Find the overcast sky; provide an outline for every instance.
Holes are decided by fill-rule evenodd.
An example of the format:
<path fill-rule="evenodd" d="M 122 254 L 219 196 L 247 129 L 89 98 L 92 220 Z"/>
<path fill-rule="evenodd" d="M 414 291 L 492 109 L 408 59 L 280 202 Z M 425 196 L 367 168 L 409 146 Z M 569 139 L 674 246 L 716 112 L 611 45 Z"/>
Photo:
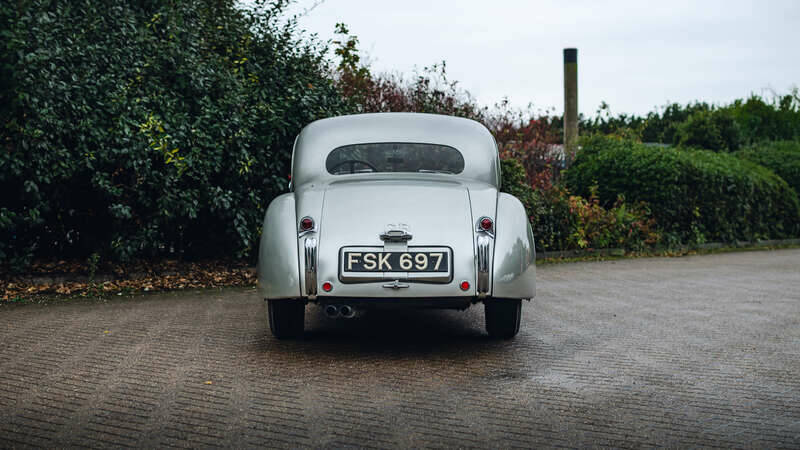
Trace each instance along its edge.
<path fill-rule="evenodd" d="M 693 1 L 673 0 L 656 2 L 639 0 L 602 1 L 444 0 L 326 0 L 301 19 L 300 26 L 324 39 L 332 38 L 335 22 L 345 22 L 360 41 L 360 47 L 370 60 L 374 72 L 389 71 L 411 74 L 418 68 L 446 59 L 448 74 L 484 104 L 491 104 L 505 96 L 520 107 L 532 102 L 539 108 L 554 107 L 558 114 L 563 110 L 563 47 L 578 47 L 579 69 L 579 111 L 592 116 L 602 100 L 610 104 L 613 113 L 644 113 L 663 103 L 699 100 L 723 103 L 755 93 L 771 95 L 771 90 L 782 94 L 800 83 L 800 0 L 724 1 L 698 0 Z M 312 6 L 314 0 L 299 0 L 294 9 Z"/>

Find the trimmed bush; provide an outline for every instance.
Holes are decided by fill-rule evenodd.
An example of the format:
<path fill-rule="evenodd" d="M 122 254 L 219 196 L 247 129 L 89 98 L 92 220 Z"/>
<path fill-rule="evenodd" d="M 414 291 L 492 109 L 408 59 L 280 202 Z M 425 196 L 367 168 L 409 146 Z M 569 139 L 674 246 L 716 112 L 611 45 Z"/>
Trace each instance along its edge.
<path fill-rule="evenodd" d="M 782 178 L 794 189 L 796 193 L 800 194 L 800 141 L 778 141 L 774 142 L 768 142 L 757 145 L 751 146 L 735 154 L 738 157 L 758 164 L 768 168 L 774 172 Z"/>
<path fill-rule="evenodd" d="M 604 205 L 611 205 L 621 194 L 628 201 L 643 201 L 649 204 L 660 227 L 683 242 L 700 242 L 708 240 L 726 241 L 797 237 L 800 233 L 800 203 L 796 194 L 785 181 L 766 168 L 728 154 L 716 153 L 710 151 L 652 147 L 632 142 L 603 137 L 591 137 L 582 141 L 583 150 L 565 176 L 566 183 L 575 193 L 588 196 L 593 186 L 598 186 L 597 194 Z"/>
<path fill-rule="evenodd" d="M 284 2 L 265 3 L 252 13 L 237 7 L 233 0 L 181 2 L 102 0 L 51 1 L 33 0 L 3 4 L 0 18 L 2 45 L 0 125 L 3 131 L 0 164 L 0 262 L 20 267 L 33 257 L 84 258 L 94 253 L 117 260 L 145 257 L 248 257 L 257 240 L 264 211 L 271 198 L 286 189 L 293 140 L 302 126 L 318 118 L 342 114 L 347 107 L 330 79 L 324 47 L 296 34 L 293 21 L 281 17 Z"/>
<path fill-rule="evenodd" d="M 626 204 L 621 197 L 608 209 L 601 206 L 593 190 L 588 199 L 572 195 L 565 189 L 558 187 L 534 190 L 528 183 L 528 177 L 521 163 L 513 159 L 501 160 L 502 175 L 502 190 L 518 197 L 525 207 L 534 233 L 537 251 L 566 250 L 593 248 L 623 248 L 631 250 L 638 250 L 654 245 L 660 241 L 661 236 L 655 229 L 655 221 L 651 218 L 649 210 L 645 204 L 634 205 Z"/>

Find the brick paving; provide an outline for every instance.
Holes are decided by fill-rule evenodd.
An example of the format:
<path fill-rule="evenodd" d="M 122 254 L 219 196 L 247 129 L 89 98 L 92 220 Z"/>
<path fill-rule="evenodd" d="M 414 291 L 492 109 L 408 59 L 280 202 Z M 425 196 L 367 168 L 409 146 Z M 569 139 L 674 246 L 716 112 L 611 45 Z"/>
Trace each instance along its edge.
<path fill-rule="evenodd" d="M 267 329 L 264 304 L 253 289 L 187 292 L 92 301 L 0 306 L 0 447 L 481 447 L 651 447 L 800 448 L 800 249 L 682 257 L 549 265 L 538 268 L 538 298 L 523 305 L 524 319 L 520 333 L 514 341 L 491 341 L 484 334 L 482 307 L 459 311 L 413 311 L 372 313 L 350 321 L 328 321 L 317 307 L 307 309 L 307 339 L 293 342 L 275 341 Z"/>

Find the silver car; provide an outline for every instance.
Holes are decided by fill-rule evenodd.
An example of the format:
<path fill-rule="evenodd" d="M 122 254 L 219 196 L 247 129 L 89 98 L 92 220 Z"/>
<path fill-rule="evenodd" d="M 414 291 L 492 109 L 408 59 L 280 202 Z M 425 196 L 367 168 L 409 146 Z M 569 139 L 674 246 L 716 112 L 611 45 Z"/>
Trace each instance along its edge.
<path fill-rule="evenodd" d="M 486 328 L 491 337 L 510 338 L 518 334 L 522 299 L 532 299 L 535 293 L 535 254 L 534 239 L 525 209 L 517 198 L 499 191 L 501 176 L 497 146 L 490 132 L 478 122 L 456 117 L 411 113 L 382 113 L 345 116 L 320 120 L 307 125 L 296 139 L 293 151 L 290 192 L 273 199 L 265 215 L 260 245 L 258 275 L 259 291 L 268 302 L 268 318 L 273 335 L 279 338 L 299 337 L 303 334 L 306 303 L 317 303 L 328 317 L 350 319 L 369 309 L 394 307 L 465 309 L 481 301 L 485 307 Z"/>

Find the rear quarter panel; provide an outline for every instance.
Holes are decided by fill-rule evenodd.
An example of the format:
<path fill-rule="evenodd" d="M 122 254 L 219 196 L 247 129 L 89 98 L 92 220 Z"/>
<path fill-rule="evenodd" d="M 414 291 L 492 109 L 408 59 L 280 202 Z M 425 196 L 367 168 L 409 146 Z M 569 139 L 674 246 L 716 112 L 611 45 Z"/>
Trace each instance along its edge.
<path fill-rule="evenodd" d="M 535 296 L 535 253 L 534 238 L 526 212 L 521 202 L 512 195 L 501 192 L 498 196 L 494 258 L 492 296 L 496 298 L 507 298 L 530 299 Z"/>
<path fill-rule="evenodd" d="M 277 196 L 270 204 L 266 212 L 262 228 L 257 271 L 259 292 L 266 299 L 297 298 L 301 296 L 300 285 L 300 276 L 297 245 L 297 235 L 295 211 L 295 200 L 293 192 Z"/>

